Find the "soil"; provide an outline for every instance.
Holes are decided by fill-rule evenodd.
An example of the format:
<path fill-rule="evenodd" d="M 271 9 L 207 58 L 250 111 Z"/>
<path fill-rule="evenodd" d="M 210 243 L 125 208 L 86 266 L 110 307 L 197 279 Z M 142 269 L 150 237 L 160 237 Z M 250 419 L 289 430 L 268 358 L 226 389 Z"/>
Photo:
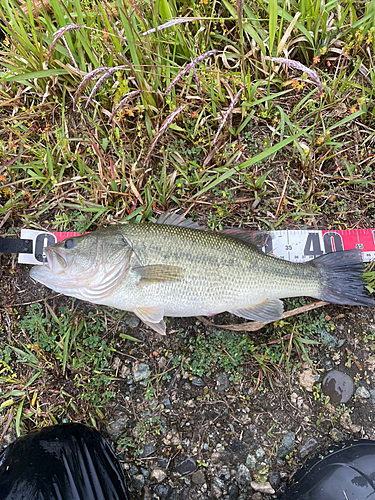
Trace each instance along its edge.
<path fill-rule="evenodd" d="M 317 342 L 309 347 L 310 364 L 293 347 L 288 362 L 274 367 L 268 380 L 257 361 L 249 355 L 242 367 L 242 378 L 237 380 L 220 367 L 200 376 L 193 376 L 184 364 L 173 365 L 177 353 L 186 357 L 191 353 L 191 339 L 211 334 L 215 327 L 202 324 L 197 318 L 169 319 L 167 336 L 163 337 L 143 326 L 132 314 L 125 315 L 120 323 L 105 334 L 114 341 L 110 372 L 116 379 L 113 384 L 116 395 L 101 418 L 96 417 L 98 428 L 113 445 L 126 470 L 132 499 L 227 499 L 268 499 L 280 496 L 295 473 L 311 455 L 323 452 L 332 443 L 361 438 L 375 439 L 375 321 L 374 309 L 326 306 L 323 313 L 333 326 L 330 333 L 315 332 Z M 9 327 L 15 316 L 22 317 L 28 304 L 45 298 L 53 310 L 62 305 L 72 308 L 73 299 L 56 294 L 32 281 L 28 276 L 29 266 L 19 266 L 13 258 L 3 255 L 0 259 L 0 278 L 2 285 L 1 323 L 9 340 L 18 333 Z M 332 403 L 322 391 L 321 384 L 325 374 L 333 369 L 347 374 L 354 383 L 354 395 L 345 403 Z M 52 367 L 46 380 L 44 395 L 52 406 L 62 387 L 79 401 L 79 394 L 74 394 L 73 371 L 63 376 L 58 365 Z M 87 409 L 82 403 L 75 412 L 67 411 L 66 418 L 92 425 Z M 247 334 L 256 345 L 267 343 L 267 330 L 251 333 L 238 333 L 238 339 Z M 75 300 L 75 309 L 84 315 L 90 310 L 104 315 L 106 310 Z M 2 447 L 15 439 L 15 427 L 9 426 L 1 443 Z M 216 324 L 236 321 L 232 315 L 226 314 L 213 318 Z M 143 368 L 151 372 L 151 383 L 136 379 Z M 138 343 L 120 338 L 120 332 L 142 340 Z M 4 429 L 7 423 L 7 413 L 0 414 L 0 424 Z M 36 424 L 28 420 L 23 431 L 31 430 Z M 312 322 L 319 312 L 312 312 Z"/>

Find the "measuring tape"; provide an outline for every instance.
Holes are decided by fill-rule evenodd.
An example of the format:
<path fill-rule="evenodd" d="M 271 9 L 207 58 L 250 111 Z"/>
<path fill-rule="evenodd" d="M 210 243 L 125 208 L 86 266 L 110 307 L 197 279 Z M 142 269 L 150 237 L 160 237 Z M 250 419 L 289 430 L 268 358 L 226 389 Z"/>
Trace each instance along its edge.
<path fill-rule="evenodd" d="M 303 263 L 324 254 L 339 251 L 354 249 L 361 249 L 363 262 L 369 262 L 375 259 L 375 229 L 357 229 L 355 230 L 289 230 L 271 231 L 264 250 L 266 253 L 270 253 L 279 258 L 294 262 Z M 21 239 L 14 239 L 0 238 L 0 253 L 19 253 L 18 262 L 24 264 L 43 264 L 46 260 L 44 253 L 44 248 L 70 237 L 79 236 L 78 232 L 50 232 L 21 229 Z"/>

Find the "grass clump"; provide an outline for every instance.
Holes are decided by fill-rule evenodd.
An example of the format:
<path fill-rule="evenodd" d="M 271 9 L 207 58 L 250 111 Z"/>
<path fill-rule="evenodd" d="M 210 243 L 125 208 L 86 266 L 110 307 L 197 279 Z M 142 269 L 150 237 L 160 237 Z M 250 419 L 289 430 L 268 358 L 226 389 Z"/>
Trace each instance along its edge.
<path fill-rule="evenodd" d="M 45 312 L 39 303 L 29 306 L 25 315 L 19 323 L 20 334 L 11 340 L 4 339 L 0 340 L 0 362 L 2 367 L 0 379 L 0 411 L 5 411 L 10 408 L 16 408 L 18 427 L 22 419 L 31 421 L 36 425 L 58 422 L 65 418 L 77 421 L 89 419 L 95 426 L 97 417 L 103 418 L 108 404 L 115 396 L 112 383 L 114 379 L 109 370 L 109 365 L 113 349 L 109 343 L 104 340 L 105 330 L 104 318 L 99 317 L 90 312 L 83 319 L 67 308 L 60 308 L 57 314 L 50 311 Z M 9 384 L 17 389 L 9 391 Z"/>

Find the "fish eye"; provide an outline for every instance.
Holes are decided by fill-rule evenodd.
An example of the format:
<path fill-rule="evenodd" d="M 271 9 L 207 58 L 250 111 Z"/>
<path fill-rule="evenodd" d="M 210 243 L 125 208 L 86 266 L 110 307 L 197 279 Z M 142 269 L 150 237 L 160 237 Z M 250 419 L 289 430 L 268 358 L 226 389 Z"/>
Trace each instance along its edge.
<path fill-rule="evenodd" d="M 64 247 L 67 249 L 71 249 L 75 247 L 77 243 L 77 240 L 72 238 L 73 239 L 67 239 L 64 244 Z"/>

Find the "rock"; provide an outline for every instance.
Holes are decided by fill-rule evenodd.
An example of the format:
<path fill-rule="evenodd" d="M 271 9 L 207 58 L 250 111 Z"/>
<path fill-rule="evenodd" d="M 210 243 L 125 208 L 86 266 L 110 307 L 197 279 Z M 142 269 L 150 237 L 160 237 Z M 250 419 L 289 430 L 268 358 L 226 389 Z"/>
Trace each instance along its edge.
<path fill-rule="evenodd" d="M 285 436 L 283 437 L 282 442 L 279 446 L 277 452 L 277 457 L 279 458 L 283 458 L 293 451 L 295 443 L 295 434 L 290 432 Z"/>
<path fill-rule="evenodd" d="M 154 445 L 154 443 L 146 443 L 143 447 L 142 453 L 141 457 L 143 458 L 148 457 L 155 453 L 156 449 Z"/>
<path fill-rule="evenodd" d="M 318 447 L 319 446 L 317 440 L 314 438 L 310 438 L 305 442 L 299 450 L 299 455 L 302 459 L 306 457 L 315 451 Z"/>
<path fill-rule="evenodd" d="M 153 489 L 154 493 L 158 496 L 160 500 L 165 500 L 167 497 L 170 491 L 170 487 L 167 485 L 157 484 Z"/>
<path fill-rule="evenodd" d="M 339 339 L 335 336 L 326 331 L 322 331 L 320 334 L 320 339 L 322 343 L 332 348 L 336 347 L 340 347 L 347 341 L 344 339 Z"/>
<path fill-rule="evenodd" d="M 246 459 L 246 465 L 250 470 L 254 470 L 255 469 L 257 464 L 257 460 L 255 456 L 250 454 L 249 454 Z"/>
<path fill-rule="evenodd" d="M 217 463 L 221 460 L 222 456 L 221 458 L 221 453 L 217 452 L 214 452 L 212 453 L 210 458 L 211 458 L 212 463 Z"/>
<path fill-rule="evenodd" d="M 215 476 L 213 479 L 213 483 L 217 485 L 216 486 L 222 490 L 223 488 L 224 490 L 225 483 L 224 485 L 224 481 L 222 481 L 219 477 Z"/>
<path fill-rule="evenodd" d="M 251 487 L 256 491 L 261 493 L 270 494 L 272 494 L 271 495 L 275 493 L 275 491 L 272 487 L 270 483 L 266 481 L 266 482 L 259 483 L 255 481 L 252 481 L 251 483 Z"/>
<path fill-rule="evenodd" d="M 205 477 L 204 473 L 202 470 L 198 470 L 192 474 L 192 480 L 193 484 L 200 485 L 204 484 L 206 480 Z"/>
<path fill-rule="evenodd" d="M 238 498 L 239 493 L 239 489 L 237 485 L 233 484 L 231 484 L 228 489 L 228 500 L 237 500 Z"/>
<path fill-rule="evenodd" d="M 262 500 L 262 498 L 263 498 L 261 493 L 260 492 L 256 492 L 256 494 L 255 492 L 251 498 L 253 500 Z"/>
<path fill-rule="evenodd" d="M 230 384 L 228 375 L 224 372 L 222 372 L 217 376 L 216 383 L 216 389 L 219 393 L 224 392 L 229 388 Z"/>
<path fill-rule="evenodd" d="M 169 460 L 165 457 L 158 457 L 157 460 L 157 464 L 159 468 L 166 469 L 168 466 Z"/>
<path fill-rule="evenodd" d="M 355 397 L 357 398 L 361 398 L 366 399 L 370 398 L 371 394 L 370 393 L 365 387 L 361 386 L 359 386 L 356 391 L 355 393 Z"/>
<path fill-rule="evenodd" d="M 375 404 L 375 389 L 372 389 L 368 392 L 370 392 L 371 399 L 371 403 L 374 404 Z"/>
<path fill-rule="evenodd" d="M 217 500 L 221 499 L 223 496 L 221 489 L 214 483 L 212 483 L 210 493 L 210 498 Z"/>
<path fill-rule="evenodd" d="M 140 383 L 142 385 L 146 386 L 147 384 L 147 380 L 151 374 L 151 371 L 148 364 L 143 363 L 139 363 L 134 366 L 133 376 L 135 381 Z"/>
<path fill-rule="evenodd" d="M 259 447 L 255 452 L 256 459 L 259 461 L 261 461 L 265 455 L 265 452 L 263 448 Z"/>
<path fill-rule="evenodd" d="M 167 476 L 167 474 L 161 469 L 153 469 L 151 472 L 150 476 L 151 480 L 156 481 L 154 482 L 161 483 Z"/>
<path fill-rule="evenodd" d="M 344 434 L 339 430 L 335 428 L 332 428 L 330 432 L 330 434 L 333 440 L 337 442 L 343 441 L 344 439 Z"/>
<path fill-rule="evenodd" d="M 235 438 L 232 441 L 228 447 L 230 451 L 235 453 L 244 449 L 244 444 L 239 440 Z"/>
<path fill-rule="evenodd" d="M 138 327 L 140 323 L 140 319 L 135 316 L 127 316 L 124 321 L 125 325 L 133 329 Z"/>
<path fill-rule="evenodd" d="M 197 387 L 204 387 L 205 385 L 204 381 L 199 377 L 194 376 L 191 381 L 192 385 L 196 386 Z"/>
<path fill-rule="evenodd" d="M 144 486 L 145 480 L 144 476 L 142 474 L 138 474 L 134 476 L 133 476 L 131 480 L 131 489 L 132 491 L 141 492 Z"/>
<path fill-rule="evenodd" d="M 353 424 L 351 417 L 349 413 L 343 413 L 340 418 L 340 423 L 344 429 L 348 430 L 354 433 L 358 433 L 362 430 L 360 425 Z"/>
<path fill-rule="evenodd" d="M 117 440 L 120 436 L 124 430 L 125 426 L 127 423 L 129 419 L 125 416 L 120 416 L 120 415 L 113 418 L 115 419 L 111 421 L 107 424 L 106 429 L 107 432 L 109 437 L 112 441 L 117 441 Z"/>
<path fill-rule="evenodd" d="M 197 467 L 197 464 L 194 458 L 190 457 L 188 457 L 179 464 L 174 470 L 180 474 L 182 475 L 186 475 L 191 473 L 194 472 Z"/>
<path fill-rule="evenodd" d="M 313 385 L 319 380 L 319 376 L 315 373 L 309 368 L 305 370 L 299 375 L 299 382 L 302 387 L 307 391 L 309 392 L 313 392 Z"/>
<path fill-rule="evenodd" d="M 240 465 L 237 471 L 236 478 L 237 482 L 242 486 L 245 486 L 251 483 L 251 477 L 249 469 L 243 464 L 240 464 Z"/>
<path fill-rule="evenodd" d="M 350 376 L 344 373 L 337 370 L 330 370 L 324 378 L 322 384 L 322 390 L 324 394 L 330 397 L 330 402 L 335 404 L 338 403 L 346 403 L 352 397 L 354 389 L 354 385 L 353 381 Z"/>
<path fill-rule="evenodd" d="M 275 473 L 269 477 L 269 482 L 274 490 L 276 491 L 279 487 L 280 486 L 281 478 L 279 473 Z"/>

